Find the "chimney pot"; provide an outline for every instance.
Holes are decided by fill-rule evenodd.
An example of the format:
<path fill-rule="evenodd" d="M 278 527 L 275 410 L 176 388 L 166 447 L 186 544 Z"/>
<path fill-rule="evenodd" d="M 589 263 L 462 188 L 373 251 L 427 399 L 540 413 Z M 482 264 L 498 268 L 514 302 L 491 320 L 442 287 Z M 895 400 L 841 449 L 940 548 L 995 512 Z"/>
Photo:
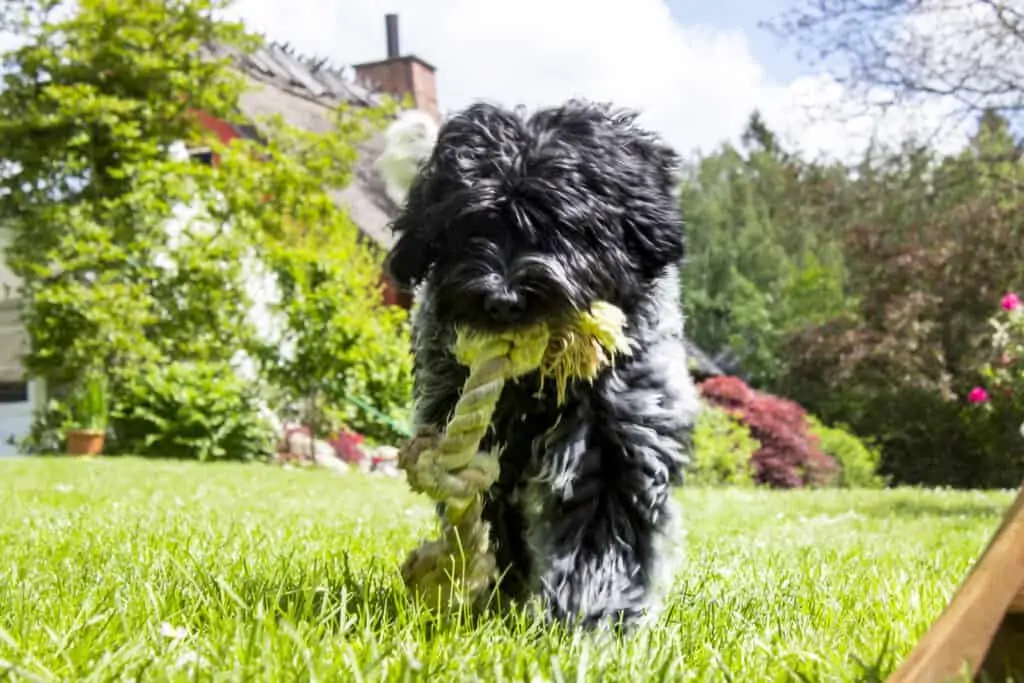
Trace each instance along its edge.
<path fill-rule="evenodd" d="M 397 59 L 400 55 L 398 25 L 398 14 L 386 14 L 385 18 L 387 43 L 387 59 Z"/>

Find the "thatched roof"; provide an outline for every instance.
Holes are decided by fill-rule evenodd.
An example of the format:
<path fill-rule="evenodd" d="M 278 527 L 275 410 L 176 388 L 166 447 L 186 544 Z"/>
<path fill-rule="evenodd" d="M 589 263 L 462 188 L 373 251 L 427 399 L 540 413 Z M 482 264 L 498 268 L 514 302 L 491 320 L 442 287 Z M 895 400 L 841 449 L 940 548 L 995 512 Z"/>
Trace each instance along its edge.
<path fill-rule="evenodd" d="M 354 171 L 354 177 L 349 186 L 333 194 L 335 198 L 348 208 L 350 217 L 361 229 L 366 236 L 372 239 L 383 248 L 391 248 L 394 238 L 389 226 L 391 220 L 396 214 L 399 208 L 387 195 L 383 181 L 375 166 L 376 161 L 384 151 L 386 141 L 383 134 L 378 134 L 363 143 L 358 149 L 359 155 Z"/>
<path fill-rule="evenodd" d="M 368 107 L 382 104 L 382 96 L 356 80 L 349 70 L 331 65 L 326 61 L 300 56 L 285 45 L 270 43 L 249 54 L 208 44 L 205 49 L 214 57 L 230 56 L 236 68 L 244 74 L 251 86 L 240 98 L 241 109 L 248 117 L 264 117 L 278 115 L 287 123 L 301 129 L 319 133 L 328 132 L 332 127 L 331 114 L 342 104 L 360 107 Z M 384 148 L 384 135 L 380 133 L 361 144 L 353 179 L 349 186 L 332 191 L 332 196 L 349 211 L 350 216 L 366 237 L 383 248 L 389 247 L 392 241 L 389 223 L 397 208 L 384 192 L 383 183 L 373 166 Z"/>
<path fill-rule="evenodd" d="M 684 339 L 690 371 L 698 382 L 710 377 L 724 375 L 724 372 L 713 359 L 688 339 Z"/>

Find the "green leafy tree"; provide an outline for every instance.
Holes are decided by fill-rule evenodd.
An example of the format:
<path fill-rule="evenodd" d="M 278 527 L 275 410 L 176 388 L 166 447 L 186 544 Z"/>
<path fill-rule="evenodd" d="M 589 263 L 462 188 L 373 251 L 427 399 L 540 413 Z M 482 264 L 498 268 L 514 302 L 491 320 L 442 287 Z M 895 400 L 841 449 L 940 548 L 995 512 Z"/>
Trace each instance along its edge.
<path fill-rule="evenodd" d="M 14 232 L 6 258 L 24 283 L 24 318 L 32 344 L 26 363 L 29 373 L 46 379 L 55 392 L 100 368 L 110 375 L 114 412 L 132 415 L 133 386 L 153 367 L 226 367 L 246 352 L 260 360 L 266 378 L 304 396 L 322 383 L 329 400 L 353 427 L 375 425 L 366 413 L 398 415 L 408 399 L 408 343 L 403 312 L 380 306 L 379 255 L 359 240 L 358 232 L 330 195 L 348 181 L 356 154 L 354 143 L 376 128 L 389 111 L 338 112 L 336 129 L 317 135 L 296 130 L 278 120 L 249 122 L 238 111 L 238 97 L 246 85 L 226 61 L 203 53 L 207 43 L 244 51 L 257 44 L 241 24 L 221 19 L 226 0 L 78 0 L 14 0 L 2 8 L 2 23 L 17 33 L 18 46 L 4 55 L 4 82 L 0 97 L 0 158 L 8 162 L 0 181 L 0 220 Z M 276 357 L 254 332 L 244 264 L 263 261 L 287 294 L 278 305 L 293 355 Z M 197 109 L 230 121 L 258 124 L 268 141 L 266 148 L 244 140 L 220 147 L 196 123 Z M 224 163 L 215 168 L 194 164 L 171 152 L 183 142 L 212 144 Z M 351 409 L 346 401 L 357 394 L 368 408 Z"/>
<path fill-rule="evenodd" d="M 99 368 L 117 377 L 170 356 L 212 358 L 231 354 L 247 337 L 237 265 L 242 244 L 231 235 L 201 229 L 202 211 L 191 221 L 180 221 L 180 235 L 167 228 L 176 203 L 202 204 L 209 199 L 209 171 L 168 155 L 172 144 L 195 136 L 196 126 L 189 112 L 194 108 L 227 115 L 243 86 L 220 62 L 196 57 L 204 41 L 246 46 L 249 40 L 240 24 L 216 20 L 213 15 L 225 5 L 215 0 L 118 2 L 83 0 L 73 5 L 49 0 L 19 0 L 5 8 L 5 23 L 14 29 L 20 45 L 4 55 L 4 85 L 0 95 L 0 157 L 10 165 L 0 182 L 0 220 L 14 234 L 6 259 L 24 283 L 24 318 L 32 344 L 26 362 L 29 373 L 46 378 L 55 389 Z"/>
<path fill-rule="evenodd" d="M 784 368 L 781 343 L 794 328 L 835 316 L 847 306 L 841 250 L 837 239 L 826 230 L 828 202 L 810 203 L 805 197 L 813 192 L 831 199 L 829 183 L 836 186 L 835 172 L 805 164 L 781 149 L 774 135 L 755 112 L 743 137 L 745 150 L 726 145 L 719 152 L 698 160 L 684 177 L 681 197 L 687 221 L 688 246 L 683 295 L 694 341 L 714 355 L 726 350 L 737 358 L 741 371 L 758 385 L 770 385 Z"/>
<path fill-rule="evenodd" d="M 266 377 L 283 391 L 286 401 L 304 404 L 315 431 L 322 435 L 342 426 L 361 432 L 372 439 L 392 441 L 404 434 L 411 391 L 411 354 L 406 312 L 383 303 L 380 254 L 360 240 L 358 229 L 334 200 L 328 188 L 344 186 L 351 178 L 356 144 L 379 127 L 390 108 L 360 111 L 344 108 L 337 113 L 335 131 L 328 135 L 303 132 L 274 119 L 265 123 L 266 146 L 240 143 L 223 152 L 220 170 L 226 221 L 238 216 L 259 216 L 257 253 L 276 283 L 280 298 L 269 307 L 280 325 L 277 335 L 264 344 L 257 356 Z"/>

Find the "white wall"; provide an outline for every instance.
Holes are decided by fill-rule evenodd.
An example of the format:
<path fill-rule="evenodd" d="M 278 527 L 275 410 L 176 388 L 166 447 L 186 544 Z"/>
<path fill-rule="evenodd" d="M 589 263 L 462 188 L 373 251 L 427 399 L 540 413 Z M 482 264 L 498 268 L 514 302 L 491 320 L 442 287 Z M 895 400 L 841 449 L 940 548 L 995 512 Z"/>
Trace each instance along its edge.
<path fill-rule="evenodd" d="M 19 356 L 27 350 L 27 337 L 20 320 L 19 280 L 7 267 L 5 261 L 0 257 L 0 381 L 12 381 L 23 377 Z M 45 386 L 40 380 L 29 381 L 27 400 L 15 402 L 0 402 L 0 457 L 18 454 L 16 446 L 8 443 L 9 439 L 20 439 L 27 435 L 31 426 L 33 410 L 45 400 Z M 0 256 L 9 240 L 9 232 L 0 227 Z"/>
<path fill-rule="evenodd" d="M 0 225 L 0 303 L 12 299 L 16 296 L 19 283 L 19 279 L 11 272 L 2 256 L 2 255 L 10 241 L 10 231 Z"/>

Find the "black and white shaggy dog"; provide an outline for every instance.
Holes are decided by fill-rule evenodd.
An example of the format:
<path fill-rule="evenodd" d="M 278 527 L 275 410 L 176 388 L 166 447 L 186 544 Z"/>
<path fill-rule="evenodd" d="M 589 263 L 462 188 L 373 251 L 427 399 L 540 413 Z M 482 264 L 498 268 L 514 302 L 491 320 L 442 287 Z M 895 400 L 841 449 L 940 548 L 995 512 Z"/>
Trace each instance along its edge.
<path fill-rule="evenodd" d="M 532 114 L 478 103 L 447 120 L 411 185 L 404 206 L 393 226 L 398 239 L 387 259 L 389 273 L 399 285 L 418 292 L 414 319 L 415 417 L 418 427 L 444 431 L 467 373 L 449 353 L 458 324 L 499 331 L 587 308 L 595 300 L 609 301 L 624 310 L 635 349 L 632 357 L 621 357 L 592 384 L 577 383 L 558 407 L 552 389 L 541 392 L 535 375 L 505 386 L 484 449 L 501 446 L 500 477 L 486 500 L 485 511 L 502 576 L 498 589 L 511 599 L 537 599 L 549 619 L 594 626 L 617 622 L 633 623 L 656 612 L 662 598 L 663 573 L 672 562 L 666 543 L 680 542 L 671 488 L 681 482 L 698 402 L 685 357 L 677 271 L 684 249 L 681 217 L 673 190 L 676 155 L 653 135 L 637 127 L 634 114 L 579 100 Z"/>

